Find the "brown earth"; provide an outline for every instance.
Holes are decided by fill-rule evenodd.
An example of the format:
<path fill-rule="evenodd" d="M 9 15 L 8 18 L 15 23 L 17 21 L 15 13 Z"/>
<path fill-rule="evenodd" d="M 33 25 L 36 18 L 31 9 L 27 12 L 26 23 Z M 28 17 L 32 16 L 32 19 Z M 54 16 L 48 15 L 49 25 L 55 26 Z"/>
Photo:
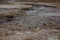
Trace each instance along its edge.
<path fill-rule="evenodd" d="M 45 13 L 49 13 L 52 14 L 52 12 L 54 13 L 57 13 L 58 14 L 57 12 L 60 12 L 60 10 L 59 10 L 60 8 L 56 8 L 54 7 L 52 8 L 50 6 L 45 6 L 45 7 L 47 7 L 47 8 L 44 8 L 44 6 L 40 7 L 43 8 L 39 11 L 38 9 L 40 8 L 38 7 L 37 8 L 33 6 L 33 8 L 35 8 L 36 10 L 38 10 L 38 12 L 35 12 L 33 11 L 34 9 L 29 9 L 30 10 L 30 12 L 32 12 L 32 14 L 31 13 L 28 15 L 29 12 L 28 12 L 28 10 L 26 11 L 26 8 L 24 12 L 24 9 L 22 10 L 21 9 L 14 9 L 14 10 L 12 9 L 13 11 L 7 13 L 5 12 L 4 16 L 2 13 L 1 18 L 0 18 L 0 40 L 60 40 L 60 23 L 59 22 L 60 22 L 60 16 L 41 16 L 41 14 L 40 13 L 42 13 L 43 14 L 44 13 L 45 14 Z M 45 10 L 45 9 L 49 9 L 49 10 Z M 53 9 L 51 13 L 51 9 Z M 54 10 L 53 8 L 55 8 Z M 4 21 L 6 21 L 5 23 Z M 3 23 L 1 23 L 2 21 Z M 8 17 L 7 14 L 8 14 Z M 9 15 L 12 15 L 12 16 Z M 31 10 L 33 10 L 31 11 Z M 41 11 L 43 11 L 41 12 Z M 40 12 L 38 13 L 38 12 Z M 38 8 L 38 9 L 37 9 Z M 50 8 L 50 9 L 49 8 Z M 45 10 L 45 11 L 44 11 Z M 26 12 L 25 11 L 26 11 Z M 9 13 L 9 14 L 8 13 Z M 5 14 L 6 14 L 6 15 Z M 3 15 L 3 16 L 2 15 Z M 13 16 L 13 17 L 12 16 Z M 2 19 L 2 20 L 1 20 Z"/>

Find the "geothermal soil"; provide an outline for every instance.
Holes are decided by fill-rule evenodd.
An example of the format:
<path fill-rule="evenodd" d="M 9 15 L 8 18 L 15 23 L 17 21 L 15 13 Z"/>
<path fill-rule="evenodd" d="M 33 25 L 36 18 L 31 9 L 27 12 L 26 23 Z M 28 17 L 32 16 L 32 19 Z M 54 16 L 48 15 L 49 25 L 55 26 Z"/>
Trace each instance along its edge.
<path fill-rule="evenodd" d="M 13 16 L 8 16 L 1 18 L 0 19 L 0 40 L 60 40 L 60 8 L 50 6 L 42 5 L 37 5 L 33 4 L 32 6 L 34 7 L 27 9 L 20 9 L 22 10 L 18 9 L 14 9 L 16 10 L 16 12 L 12 12 L 12 14 L 15 13 Z M 5 10 L 7 10 L 6 8 Z M 11 9 L 10 8 L 10 10 L 11 10 Z"/>

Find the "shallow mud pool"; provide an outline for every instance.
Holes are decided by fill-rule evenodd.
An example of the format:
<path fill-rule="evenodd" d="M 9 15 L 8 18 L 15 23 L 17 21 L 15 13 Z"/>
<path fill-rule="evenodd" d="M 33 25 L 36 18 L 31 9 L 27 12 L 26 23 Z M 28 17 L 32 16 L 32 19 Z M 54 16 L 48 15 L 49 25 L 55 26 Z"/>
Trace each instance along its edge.
<path fill-rule="evenodd" d="M 53 7 L 51 6 L 47 6 L 41 5 L 37 6 L 33 5 L 33 7 L 29 9 L 25 9 L 19 10 L 17 8 L 17 12 L 15 13 L 17 13 L 16 17 L 13 18 L 13 20 L 7 22 L 3 22 L 1 26 L 0 24 L 0 40 L 60 40 L 60 8 Z M 6 19 L 5 21 L 7 21 Z M 22 16 L 21 17 L 21 15 L 22 15 Z"/>

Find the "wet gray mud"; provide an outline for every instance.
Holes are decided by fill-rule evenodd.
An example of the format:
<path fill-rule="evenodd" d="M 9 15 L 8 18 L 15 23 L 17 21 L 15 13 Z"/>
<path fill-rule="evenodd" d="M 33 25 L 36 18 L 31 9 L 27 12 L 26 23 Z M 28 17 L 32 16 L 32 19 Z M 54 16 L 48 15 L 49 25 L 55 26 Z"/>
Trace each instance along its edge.
<path fill-rule="evenodd" d="M 24 16 L 20 16 L 16 18 L 13 18 L 15 19 L 11 22 L 9 22 L 6 24 L 16 25 L 24 27 L 30 27 L 37 28 L 38 27 L 43 28 L 43 25 L 48 25 L 55 26 L 56 24 L 56 26 L 60 25 L 59 21 L 60 23 L 60 8 L 55 7 L 51 6 L 39 5 L 31 5 L 34 7 L 27 9 L 22 9 L 22 11 L 25 15 Z M 18 10 L 18 12 L 22 12 L 20 11 Z"/>
<path fill-rule="evenodd" d="M 17 12 L 16 12 L 17 14 L 13 16 L 6 16 L 6 18 L 8 18 L 8 19 L 5 19 L 5 21 L 7 21 L 8 20 L 8 22 L 3 22 L 3 21 L 2 22 L 3 22 L 0 28 L 0 40 L 60 40 L 60 8 L 57 8 L 57 7 L 52 7 L 52 6 L 39 5 L 37 6 L 37 5 L 32 5 L 33 7 L 28 9 L 22 9 L 20 10 L 20 9 L 17 9 Z M 9 20 L 10 18 L 11 20 Z M 12 19 L 13 19 L 13 20 Z M 1 21 L 0 22 L 1 22 Z M 2 30 L 2 31 L 1 31 Z"/>
<path fill-rule="evenodd" d="M 14 25 L 23 26 L 24 27 L 25 26 L 36 27 L 40 27 L 44 28 L 42 26 L 45 24 L 45 25 L 49 24 L 50 26 L 50 24 L 55 26 L 56 24 L 56 26 L 59 25 L 60 25 L 59 21 L 60 23 L 60 8 L 55 7 L 51 6 L 42 5 L 34 4 L 25 4 L 28 5 L 32 5 L 33 7 L 32 8 L 22 9 L 21 10 L 17 9 L 16 15 L 19 17 L 9 16 L 7 16 L 3 19 L 0 19 L 1 20 L 0 23 L 0 24 L 3 23 L 1 24 L 5 23 L 3 24 Z M 9 10 L 7 9 L 1 9 L 4 10 Z M 46 24 L 44 23 L 48 23 Z M 11 10 L 11 9 L 10 8 L 10 10 Z M 22 16 L 21 17 L 21 15 L 22 15 Z M 5 20 L 5 21 L 4 22 L 4 20 Z"/>

